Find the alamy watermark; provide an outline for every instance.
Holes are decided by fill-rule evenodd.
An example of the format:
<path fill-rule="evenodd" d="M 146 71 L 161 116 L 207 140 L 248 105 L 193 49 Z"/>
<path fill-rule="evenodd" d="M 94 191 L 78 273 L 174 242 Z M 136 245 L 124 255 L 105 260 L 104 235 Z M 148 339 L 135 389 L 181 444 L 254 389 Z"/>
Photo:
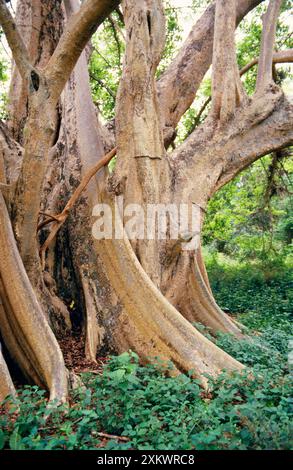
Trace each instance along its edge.
<path fill-rule="evenodd" d="M 93 209 L 92 215 L 97 218 L 94 223 L 92 229 L 92 235 L 96 240 L 107 239 L 122 239 L 126 237 L 131 240 L 180 240 L 183 250 L 194 250 L 199 246 L 200 237 L 201 209 L 199 205 L 183 203 L 177 204 L 148 204 L 142 205 L 133 203 L 124 206 L 124 200 L 122 195 L 115 198 L 113 206 L 103 203 L 95 205 Z"/>

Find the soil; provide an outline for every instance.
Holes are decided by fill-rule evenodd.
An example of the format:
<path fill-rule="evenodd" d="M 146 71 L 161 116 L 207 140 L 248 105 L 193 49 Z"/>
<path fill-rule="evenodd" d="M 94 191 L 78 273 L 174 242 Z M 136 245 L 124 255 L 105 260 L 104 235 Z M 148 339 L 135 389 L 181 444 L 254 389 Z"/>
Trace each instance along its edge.
<path fill-rule="evenodd" d="M 108 361 L 107 357 L 101 356 L 97 356 L 96 362 L 92 361 L 86 359 L 85 355 L 84 346 L 85 343 L 83 335 L 79 332 L 74 332 L 73 334 L 63 338 L 58 341 L 63 354 L 65 363 L 67 368 L 71 371 L 77 374 L 88 372 L 96 373 L 102 373 L 104 365 Z"/>

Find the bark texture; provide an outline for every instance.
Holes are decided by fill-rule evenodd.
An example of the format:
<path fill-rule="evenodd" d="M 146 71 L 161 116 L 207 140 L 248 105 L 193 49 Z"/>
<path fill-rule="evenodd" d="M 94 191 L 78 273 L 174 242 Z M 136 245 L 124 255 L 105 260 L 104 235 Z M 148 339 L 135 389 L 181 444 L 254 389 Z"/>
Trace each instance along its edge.
<path fill-rule="evenodd" d="M 44 68 L 53 53 L 60 38 L 62 31 L 63 17 L 61 0 L 33 0 L 29 2 L 18 2 L 16 12 L 15 22 L 24 42 L 26 46 L 30 63 L 36 68 Z M 10 85 L 8 111 L 9 117 L 9 127 L 13 138 L 18 142 L 23 145 L 24 141 L 23 131 L 25 126 L 28 110 L 28 85 L 27 80 L 22 80 L 17 65 L 14 63 Z"/>
<path fill-rule="evenodd" d="M 1 402 L 9 395 L 14 396 L 15 394 L 15 390 L 9 371 L 1 351 L 1 343 L 0 345 L 0 402 Z"/>
<path fill-rule="evenodd" d="M 175 129 L 181 117 L 190 106 L 194 100 L 199 87 L 212 62 L 214 30 L 215 8 L 215 3 L 212 3 L 192 28 L 186 40 L 177 55 L 158 82 L 158 90 L 160 103 L 160 107 L 164 115 L 164 131 L 166 144 L 168 144 L 174 135 Z M 232 3 L 236 4 L 236 24 L 238 24 L 247 13 L 263 1 L 261 0 L 238 0 Z"/>

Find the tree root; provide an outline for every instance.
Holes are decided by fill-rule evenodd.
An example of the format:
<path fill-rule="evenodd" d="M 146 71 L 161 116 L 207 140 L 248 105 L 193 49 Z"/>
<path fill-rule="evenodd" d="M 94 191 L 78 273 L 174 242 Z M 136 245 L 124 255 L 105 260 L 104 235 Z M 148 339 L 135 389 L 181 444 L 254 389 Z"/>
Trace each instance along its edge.
<path fill-rule="evenodd" d="M 0 193 L 0 294 L 2 302 L 0 306 L 0 324 L 2 336 L 11 355 L 19 364 L 24 373 L 39 385 L 44 385 L 50 390 L 50 400 L 56 400 L 58 404 L 67 400 L 67 383 L 66 370 L 61 350 L 40 306 L 22 263 L 16 244 L 10 221 L 2 194 Z"/>
<path fill-rule="evenodd" d="M 125 238 L 124 240 L 105 240 L 95 241 L 95 246 L 101 259 L 108 278 L 111 279 L 111 285 L 119 299 L 121 310 L 112 327 L 112 333 L 118 352 L 124 351 L 131 348 L 146 362 L 153 361 L 159 358 L 165 362 L 172 361 L 177 371 L 192 371 L 201 381 L 204 387 L 208 382 L 203 374 L 217 375 L 222 369 L 239 370 L 243 368 L 241 364 L 219 348 L 200 333 L 172 306 L 155 286 L 142 268 L 134 253 L 129 241 Z"/>
<path fill-rule="evenodd" d="M 9 395 L 15 396 L 15 389 L 7 367 L 6 363 L 2 354 L 1 347 L 1 343 L 0 346 L 0 402 L 1 402 Z"/>
<path fill-rule="evenodd" d="M 206 326 L 214 333 L 220 331 L 232 334 L 239 337 L 242 336 L 241 331 L 231 318 L 219 308 L 212 294 L 201 253 L 193 254 L 194 253 L 181 252 L 175 271 L 171 271 L 172 277 L 164 281 L 163 291 L 166 297 L 180 312 L 186 319 L 192 323 L 199 322 Z"/>

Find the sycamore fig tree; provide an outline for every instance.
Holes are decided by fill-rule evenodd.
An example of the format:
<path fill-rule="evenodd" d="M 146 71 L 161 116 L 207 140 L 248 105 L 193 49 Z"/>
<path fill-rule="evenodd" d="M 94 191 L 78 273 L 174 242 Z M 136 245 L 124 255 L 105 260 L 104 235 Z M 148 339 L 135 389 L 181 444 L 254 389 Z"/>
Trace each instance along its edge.
<path fill-rule="evenodd" d="M 192 241 L 194 233 L 179 233 L 178 240 L 171 237 L 168 220 L 165 237 L 128 237 L 123 227 L 124 219 L 119 214 L 118 223 L 123 237 L 92 237 L 94 206 L 103 203 L 112 209 L 118 196 L 124 207 L 135 204 L 144 210 L 150 205 L 170 204 L 175 207 L 197 208 L 202 227 L 208 201 L 216 191 L 260 157 L 292 144 L 293 106 L 273 79 L 272 68 L 274 62 L 291 62 L 292 50 L 274 52 L 276 26 L 282 0 L 269 1 L 263 21 L 260 55 L 249 67 L 258 62 L 257 82 L 253 96 L 247 96 L 241 81 L 235 53 L 235 28 L 245 15 L 263 1 L 259 0 L 218 0 L 210 5 L 198 20 L 172 62 L 157 80 L 156 74 L 165 44 L 165 22 L 164 5 L 160 0 L 117 0 L 18 0 L 15 18 L 4 0 L 0 0 L 0 22 L 14 59 L 10 89 L 7 121 L 0 124 L 0 319 L 1 341 L 26 378 L 50 390 L 50 398 L 61 402 L 67 399 L 69 375 L 57 340 L 77 325 L 83 325 L 81 340 L 85 340 L 85 355 L 94 361 L 99 350 L 124 351 L 132 348 L 144 362 L 158 358 L 174 363 L 174 372 L 191 370 L 205 383 L 204 373 L 215 375 L 222 369 L 240 370 L 243 366 L 203 336 L 193 325 L 198 321 L 209 327 L 211 332 L 222 331 L 241 337 L 241 327 L 220 309 L 212 294 L 199 243 L 187 251 L 186 243 Z M 116 8 L 125 26 L 125 57 L 115 108 L 115 123 L 103 123 L 92 100 L 87 62 L 91 51 L 90 40 L 97 28 Z M 194 100 L 203 79 L 212 63 L 212 87 L 211 108 L 203 124 L 195 128 L 183 143 L 170 151 L 177 124 Z M 0 352 L 0 398 L 13 392 L 13 384 L 4 358 Z M 117 153 L 115 169 L 110 172 L 105 164 Z M 69 312 L 69 298 L 74 298 L 77 306 L 74 317 Z"/>

